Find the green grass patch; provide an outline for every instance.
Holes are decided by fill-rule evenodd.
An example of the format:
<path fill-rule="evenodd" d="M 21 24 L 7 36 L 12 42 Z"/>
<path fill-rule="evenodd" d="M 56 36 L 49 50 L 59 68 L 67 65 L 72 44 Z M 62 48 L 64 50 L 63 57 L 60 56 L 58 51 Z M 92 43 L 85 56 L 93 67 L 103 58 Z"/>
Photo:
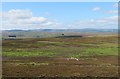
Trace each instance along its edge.
<path fill-rule="evenodd" d="M 114 55 L 118 55 L 118 48 L 86 48 L 82 50 L 83 51 L 79 53 L 75 53 L 69 54 L 68 58 L 69 57 L 72 57 L 79 58 L 83 56 L 105 56 Z"/>
<path fill-rule="evenodd" d="M 30 63 L 16 63 L 16 65 L 27 65 L 25 66 L 29 65 L 33 65 L 35 66 L 38 65 L 48 65 L 50 64 L 45 62 L 44 64 L 44 62 L 40 63 L 32 62 L 28 62 Z M 13 64 L 15 64 L 14 62 Z"/>
<path fill-rule="evenodd" d="M 3 54 L 1 55 L 6 56 L 16 56 L 25 57 L 29 57 L 42 56 L 52 57 L 57 53 L 49 52 L 3 52 Z"/>

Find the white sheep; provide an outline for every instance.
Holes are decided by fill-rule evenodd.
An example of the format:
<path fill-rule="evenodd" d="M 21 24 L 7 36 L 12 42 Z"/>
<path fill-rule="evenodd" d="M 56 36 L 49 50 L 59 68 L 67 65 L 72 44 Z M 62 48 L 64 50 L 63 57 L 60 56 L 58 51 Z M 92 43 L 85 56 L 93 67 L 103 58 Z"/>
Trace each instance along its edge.
<path fill-rule="evenodd" d="M 75 58 L 76 61 L 79 61 L 79 59 Z"/>
<path fill-rule="evenodd" d="M 79 59 L 72 57 L 71 58 L 67 58 L 68 62 L 70 60 L 74 60 L 79 61 Z"/>

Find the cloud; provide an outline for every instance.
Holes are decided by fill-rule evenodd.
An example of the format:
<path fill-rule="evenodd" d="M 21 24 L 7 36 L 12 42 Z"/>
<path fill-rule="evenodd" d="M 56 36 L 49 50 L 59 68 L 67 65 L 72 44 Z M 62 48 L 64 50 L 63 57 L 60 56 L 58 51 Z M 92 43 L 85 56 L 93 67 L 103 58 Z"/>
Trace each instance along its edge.
<path fill-rule="evenodd" d="M 113 6 L 113 7 L 118 8 L 118 3 L 115 3 Z"/>
<path fill-rule="evenodd" d="M 95 19 L 81 20 L 76 22 L 75 20 L 75 22 L 65 23 L 64 24 L 57 21 L 58 20 L 51 19 L 41 16 L 33 16 L 33 14 L 31 10 L 23 10 L 17 9 L 13 9 L 5 12 L 0 12 L 0 17 L 2 17 L 2 21 L 3 29 L 39 29 L 43 28 L 58 29 L 63 29 L 61 28 L 68 29 L 75 29 L 90 28 L 117 28 L 118 26 L 118 16 L 114 16 L 102 18 Z M 107 13 L 113 14 L 111 13 L 116 13 L 116 11 L 112 12 L 111 10 L 110 12 Z"/>
<path fill-rule="evenodd" d="M 103 29 L 102 28 L 106 29 L 111 28 L 118 28 L 118 16 L 113 16 L 109 17 L 97 19 L 83 20 L 85 21 L 81 20 L 83 21 L 74 22 L 70 27 L 71 28 L 75 28 L 72 26 L 77 26 L 77 28 L 82 28 L 80 29 L 85 28 L 94 28 L 101 29 L 99 28 Z"/>
<path fill-rule="evenodd" d="M 109 14 L 118 14 L 118 11 L 116 10 L 112 10 L 105 13 Z"/>
<path fill-rule="evenodd" d="M 112 17 L 108 17 L 96 20 L 96 21 L 101 22 L 102 20 L 103 23 L 110 24 L 117 24 L 118 20 L 118 16 L 110 16 Z"/>
<path fill-rule="evenodd" d="M 59 23 L 48 21 L 49 22 L 42 24 L 46 26 L 52 25 L 56 25 L 59 24 Z"/>
<path fill-rule="evenodd" d="M 22 10 L 16 9 L 18 10 L 13 9 L 11 10 L 10 10 L 7 12 L 3 12 L 3 18 L 10 19 L 14 19 L 12 18 L 17 19 L 21 19 L 28 18 L 32 17 L 32 12 L 29 10 Z"/>
<path fill-rule="evenodd" d="M 41 23 L 47 21 L 47 19 L 43 17 L 32 17 L 31 16 L 30 21 L 35 22 L 40 22 Z"/>
<path fill-rule="evenodd" d="M 3 27 L 3 29 L 38 29 L 44 27 L 51 26 L 51 28 L 54 24 L 54 26 L 60 23 L 57 23 L 57 22 L 47 18 L 40 16 L 33 16 L 33 15 L 32 11 L 28 10 L 13 9 L 12 10 L 8 10 L 10 11 L 0 13 L 0 17 L 2 17 Z"/>
<path fill-rule="evenodd" d="M 102 9 L 100 7 L 96 7 L 92 9 L 94 10 L 92 11 L 98 11 Z"/>

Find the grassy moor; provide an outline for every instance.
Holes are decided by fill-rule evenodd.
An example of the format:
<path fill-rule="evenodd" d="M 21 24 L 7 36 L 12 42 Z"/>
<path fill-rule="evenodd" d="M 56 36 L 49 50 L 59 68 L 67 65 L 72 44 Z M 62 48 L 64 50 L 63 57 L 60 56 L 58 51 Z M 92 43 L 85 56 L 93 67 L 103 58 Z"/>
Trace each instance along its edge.
<path fill-rule="evenodd" d="M 40 76 L 53 77 L 57 76 L 60 77 L 70 77 L 74 76 L 79 77 L 84 77 L 88 76 L 97 77 L 117 77 L 118 75 L 118 36 L 114 34 L 115 35 L 103 35 L 93 36 L 73 37 L 68 37 L 68 36 L 64 38 L 59 37 L 39 38 L 33 38 L 13 39 L 9 39 L 3 40 L 3 55 L 2 53 L 3 59 L 3 77 L 35 77 L 42 77 Z"/>

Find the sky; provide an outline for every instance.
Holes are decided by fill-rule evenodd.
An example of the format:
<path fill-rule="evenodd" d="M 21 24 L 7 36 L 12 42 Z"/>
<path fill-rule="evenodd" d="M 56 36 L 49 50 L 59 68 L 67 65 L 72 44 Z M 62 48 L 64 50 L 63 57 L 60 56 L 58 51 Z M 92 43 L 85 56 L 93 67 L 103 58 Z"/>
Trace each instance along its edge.
<path fill-rule="evenodd" d="M 115 2 L 3 2 L 2 5 L 2 12 L 0 12 L 0 17 L 2 17 L 2 28 L 3 30 L 20 29 L 24 30 L 37 29 L 82 29 L 86 28 L 105 29 L 117 29 L 118 27 L 118 4 Z"/>

